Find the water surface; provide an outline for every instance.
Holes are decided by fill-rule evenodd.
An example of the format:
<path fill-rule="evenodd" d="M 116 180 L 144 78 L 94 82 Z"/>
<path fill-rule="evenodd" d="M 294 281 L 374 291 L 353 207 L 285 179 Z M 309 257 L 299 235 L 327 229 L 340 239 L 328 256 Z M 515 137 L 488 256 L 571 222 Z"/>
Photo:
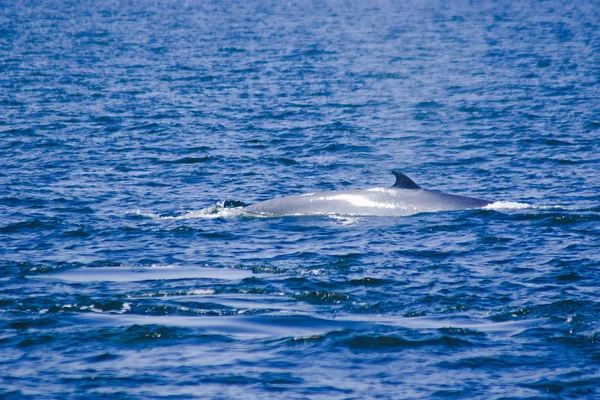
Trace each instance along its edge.
<path fill-rule="evenodd" d="M 375 2 L 159 2 L 0 2 L 0 395 L 4 398 L 299 398 L 595 398 L 599 388 L 600 247 L 599 166 L 600 92 L 600 8 L 593 2 Z M 328 216 L 257 218 L 242 211 L 243 206 L 278 196 L 314 192 L 391 186 L 393 168 L 403 171 L 425 188 L 501 202 L 485 209 L 423 214 L 403 218 Z"/>

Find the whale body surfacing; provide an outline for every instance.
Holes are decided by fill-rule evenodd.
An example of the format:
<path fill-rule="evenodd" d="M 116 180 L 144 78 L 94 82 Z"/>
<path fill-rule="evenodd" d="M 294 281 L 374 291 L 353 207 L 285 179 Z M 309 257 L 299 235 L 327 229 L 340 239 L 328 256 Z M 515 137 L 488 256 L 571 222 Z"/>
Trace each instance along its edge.
<path fill-rule="evenodd" d="M 392 171 L 396 178 L 396 182 L 393 186 L 385 188 L 374 188 L 363 190 L 352 190 L 332 191 L 277 198 L 257 203 L 245 208 L 247 212 L 277 216 L 300 215 L 337 215 L 360 216 L 406 216 L 426 212 L 432 212 L 480 208 L 493 203 L 491 201 L 444 193 L 422 188 L 405 175 L 397 171 Z"/>

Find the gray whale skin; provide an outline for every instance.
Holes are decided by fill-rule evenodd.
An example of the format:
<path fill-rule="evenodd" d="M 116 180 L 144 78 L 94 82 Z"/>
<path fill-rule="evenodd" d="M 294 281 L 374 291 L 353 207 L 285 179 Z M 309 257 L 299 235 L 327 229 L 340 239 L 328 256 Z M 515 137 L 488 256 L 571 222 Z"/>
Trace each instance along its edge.
<path fill-rule="evenodd" d="M 245 207 L 245 211 L 252 213 L 281 216 L 294 215 L 338 215 L 361 216 L 406 216 L 426 212 L 432 212 L 480 208 L 492 203 L 491 201 L 443 193 L 422 188 L 405 175 L 397 171 L 392 171 L 396 178 L 395 184 L 388 188 L 375 188 L 363 190 L 354 190 L 332 191 L 277 198 L 261 202 Z"/>

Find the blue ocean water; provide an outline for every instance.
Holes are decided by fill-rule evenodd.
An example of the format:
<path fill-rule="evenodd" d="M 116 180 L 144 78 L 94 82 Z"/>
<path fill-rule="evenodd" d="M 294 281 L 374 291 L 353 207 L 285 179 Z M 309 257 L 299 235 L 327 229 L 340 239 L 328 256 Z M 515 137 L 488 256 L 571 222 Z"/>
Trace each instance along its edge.
<path fill-rule="evenodd" d="M 600 173 L 600 7 L 597 1 L 466 2 L 344 1 L 0 1 L 0 398 L 212 398 L 350 399 L 367 398 L 594 398 L 600 395 Z M 498 201 L 492 208 L 423 214 L 403 218 L 324 216 L 256 218 L 243 212 L 240 207 L 273 197 L 319 191 L 390 186 L 392 169 L 402 170 L 425 188 Z"/>

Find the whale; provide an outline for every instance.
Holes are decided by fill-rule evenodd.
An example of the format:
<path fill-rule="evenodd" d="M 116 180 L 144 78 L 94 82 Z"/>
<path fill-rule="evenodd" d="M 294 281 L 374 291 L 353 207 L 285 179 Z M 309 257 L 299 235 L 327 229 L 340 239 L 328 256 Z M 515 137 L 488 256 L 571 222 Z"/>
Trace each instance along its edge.
<path fill-rule="evenodd" d="M 378 187 L 360 190 L 346 190 L 312 193 L 276 198 L 256 203 L 244 208 L 247 213 L 267 216 L 333 215 L 348 216 L 373 216 L 402 217 L 421 213 L 460 210 L 475 209 L 484 207 L 493 203 L 487 200 L 445 193 L 423 188 L 401 172 L 393 169 L 392 173 L 395 177 L 395 183 L 390 187 Z"/>

